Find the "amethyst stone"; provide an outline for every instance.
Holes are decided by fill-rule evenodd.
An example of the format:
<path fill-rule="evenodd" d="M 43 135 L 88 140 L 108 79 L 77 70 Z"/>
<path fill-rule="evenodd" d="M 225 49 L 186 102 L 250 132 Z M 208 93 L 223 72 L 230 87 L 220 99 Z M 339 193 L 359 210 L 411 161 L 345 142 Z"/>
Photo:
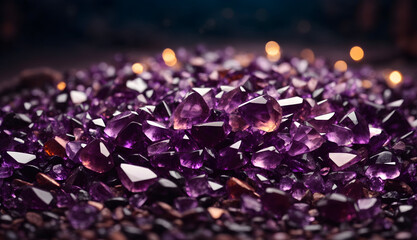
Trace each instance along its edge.
<path fill-rule="evenodd" d="M 196 92 L 190 92 L 183 100 L 175 109 L 171 118 L 171 122 L 174 129 L 191 129 L 192 125 L 197 123 L 201 123 L 208 118 L 209 114 L 209 108 L 207 104 L 202 96 Z"/>
<path fill-rule="evenodd" d="M 352 200 L 341 194 L 333 193 L 318 202 L 317 205 L 320 215 L 325 218 L 335 222 L 344 222 L 352 220 L 356 217 L 356 213 L 353 202 Z"/>
<path fill-rule="evenodd" d="M 114 162 L 109 150 L 104 143 L 96 139 L 91 142 L 84 148 L 80 152 L 79 158 L 82 164 L 87 168 L 95 172 L 102 173 L 106 172 L 110 170 L 114 167 Z"/>
<path fill-rule="evenodd" d="M 97 217 L 98 210 L 94 207 L 90 205 L 83 203 L 75 205 L 68 211 L 67 215 L 68 219 L 71 224 L 72 227 L 76 229 L 86 229 L 88 228 L 96 221 Z"/>
<path fill-rule="evenodd" d="M 370 138 L 370 134 L 368 124 L 364 118 L 356 111 L 352 110 L 346 114 L 340 121 L 340 125 L 344 126 L 352 130 L 353 134 L 353 143 L 360 144 L 366 144 L 368 143 Z"/>
<path fill-rule="evenodd" d="M 240 105 L 237 110 L 238 114 L 250 125 L 255 128 L 267 132 L 271 132 L 277 130 L 281 122 L 282 116 L 282 110 L 280 106 L 277 101 L 273 98 L 267 95 L 263 95 L 248 101 Z"/>
<path fill-rule="evenodd" d="M 125 188 L 132 192 L 142 192 L 147 190 L 147 188 L 157 180 L 157 175 L 153 171 L 148 168 L 122 163 L 117 169 L 118 175 L 122 183 Z"/>
<path fill-rule="evenodd" d="M 260 150 L 256 152 L 252 155 L 252 164 L 257 167 L 273 170 L 274 169 L 281 163 L 282 159 L 282 155 L 277 151 L 275 147 L 271 146 Z"/>
<path fill-rule="evenodd" d="M 191 130 L 192 137 L 200 144 L 204 147 L 213 147 L 219 143 L 224 139 L 226 135 L 225 122 L 221 121 L 222 122 L 211 122 L 199 124 L 194 125 Z"/>

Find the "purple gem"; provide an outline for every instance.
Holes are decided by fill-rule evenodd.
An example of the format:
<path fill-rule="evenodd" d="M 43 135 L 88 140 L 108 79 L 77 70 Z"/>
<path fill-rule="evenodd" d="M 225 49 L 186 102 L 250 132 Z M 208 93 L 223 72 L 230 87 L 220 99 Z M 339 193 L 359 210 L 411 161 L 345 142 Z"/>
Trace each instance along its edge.
<path fill-rule="evenodd" d="M 371 219 L 381 212 L 380 203 L 378 199 L 376 198 L 365 198 L 361 199 L 358 199 L 355 204 L 355 208 L 358 214 L 357 214 L 360 219 Z"/>
<path fill-rule="evenodd" d="M 142 126 L 140 123 L 134 122 L 130 122 L 124 129 L 120 131 L 115 140 L 115 144 L 118 146 L 130 149 L 142 148 L 143 146 L 144 141 L 144 137 L 142 133 Z"/>
<path fill-rule="evenodd" d="M 171 122 L 174 129 L 190 129 L 193 124 L 200 123 L 204 122 L 209 116 L 209 108 L 207 104 L 201 95 L 196 92 L 190 92 L 176 108 L 171 118 Z"/>
<path fill-rule="evenodd" d="M 147 168 L 130 164 L 122 163 L 117 169 L 118 175 L 122 183 L 125 188 L 132 192 L 143 192 L 147 190 L 147 188 L 157 180 L 157 175 L 151 170 Z"/>
<path fill-rule="evenodd" d="M 219 151 L 219 156 L 217 159 L 217 168 L 219 169 L 228 170 L 235 169 L 239 168 L 243 166 L 248 162 L 248 158 L 245 153 L 241 151 L 242 141 L 240 140 L 225 148 L 224 148 Z"/>
<path fill-rule="evenodd" d="M 96 201 L 102 202 L 108 199 L 113 197 L 113 194 L 111 189 L 105 184 L 101 182 L 93 182 L 89 187 L 89 193 L 92 199 Z"/>
<path fill-rule="evenodd" d="M 327 140 L 335 143 L 339 146 L 350 146 L 353 142 L 353 135 L 352 131 L 348 128 L 333 124 L 329 126 L 328 131 L 326 135 Z"/>
<path fill-rule="evenodd" d="M 78 141 L 71 141 L 73 142 L 68 142 L 66 145 L 66 153 L 69 159 L 74 160 L 72 161 L 77 161 L 79 160 L 77 155 L 82 148 L 86 146 L 87 145 L 83 143 Z"/>
<path fill-rule="evenodd" d="M 321 216 L 332 221 L 341 223 L 342 222 L 350 221 L 356 217 L 356 214 L 353 201 L 342 194 L 334 193 L 318 201 L 317 207 Z"/>
<path fill-rule="evenodd" d="M 220 122 L 211 122 L 199 124 L 194 125 L 191 130 L 191 134 L 194 140 L 195 140 L 204 147 L 213 147 L 219 143 L 224 139 L 226 135 L 225 130 L 225 124 L 226 123 L 218 121 Z"/>
<path fill-rule="evenodd" d="M 329 152 L 328 154 L 328 158 L 330 159 L 332 164 L 332 168 L 334 171 L 338 171 L 343 170 L 353 165 L 361 160 L 360 156 L 354 153 L 346 152 Z"/>
<path fill-rule="evenodd" d="M 276 149 L 274 146 L 270 146 L 272 147 L 267 147 L 256 152 L 252 155 L 252 164 L 257 167 L 266 169 L 271 170 L 275 169 L 281 162 L 283 157 L 282 156 Z"/>
<path fill-rule="evenodd" d="M 96 139 L 91 142 L 84 148 L 80 152 L 79 158 L 82 164 L 87 168 L 95 172 L 102 173 L 106 172 L 110 170 L 114 167 L 114 162 L 109 150 L 104 143 Z"/>
<path fill-rule="evenodd" d="M 262 211 L 262 205 L 260 200 L 248 195 L 242 195 L 241 198 L 241 206 L 242 212 L 252 214 L 258 213 Z"/>
<path fill-rule="evenodd" d="M 323 193 L 324 191 L 324 181 L 321 175 L 317 172 L 312 172 L 314 173 L 310 173 L 304 174 L 304 185 L 314 193 L 315 192 Z"/>
<path fill-rule="evenodd" d="M 223 110 L 227 113 L 230 113 L 234 111 L 237 107 L 248 99 L 248 94 L 244 88 L 243 87 L 239 87 L 225 93 L 224 92 L 218 104 L 218 108 L 219 110 Z"/>
<path fill-rule="evenodd" d="M 131 122 L 134 121 L 139 121 L 139 117 L 137 113 L 132 111 L 128 111 L 120 114 L 111 119 L 106 125 L 104 132 L 105 133 L 109 136 L 113 138 L 116 138 L 120 131 Z"/>
<path fill-rule="evenodd" d="M 394 110 L 388 114 L 382 121 L 382 126 L 384 130 L 388 133 L 392 135 L 401 136 L 405 134 L 409 131 L 410 131 L 410 125 L 404 116 L 397 110 Z"/>
<path fill-rule="evenodd" d="M 171 111 L 168 105 L 165 101 L 163 101 L 161 102 L 155 106 L 155 108 L 153 112 L 154 117 L 155 115 L 156 120 L 163 122 L 168 122 L 171 117 Z"/>
<path fill-rule="evenodd" d="M 164 140 L 157 142 L 156 142 L 152 144 L 147 147 L 148 156 L 152 156 L 160 153 L 168 151 L 170 148 L 171 143 L 169 139 L 165 140 Z"/>
<path fill-rule="evenodd" d="M 356 111 L 352 110 L 346 114 L 340 121 L 339 124 L 348 128 L 352 130 L 353 134 L 353 143 L 358 144 L 365 144 L 369 143 L 370 137 L 370 133 L 369 129 L 368 124 L 364 118 Z"/>
<path fill-rule="evenodd" d="M 178 153 L 177 153 L 173 151 L 169 151 L 167 152 L 163 152 L 155 155 L 151 157 L 150 162 L 153 167 L 158 168 L 176 169 L 179 167 L 180 163 Z"/>
<path fill-rule="evenodd" d="M 170 138 L 172 134 L 171 130 L 168 128 L 162 123 L 149 120 L 148 120 L 144 122 L 142 127 L 143 131 L 143 132 L 147 138 L 154 142 Z"/>
<path fill-rule="evenodd" d="M 267 188 L 264 194 L 262 194 L 261 199 L 262 204 L 265 210 L 269 211 L 279 216 L 281 216 L 287 212 L 287 211 L 290 207 L 290 199 L 285 192 L 282 191 L 275 188 Z"/>
<path fill-rule="evenodd" d="M 184 167 L 194 169 L 198 169 L 202 167 L 204 161 L 203 154 L 203 150 L 199 149 L 201 150 L 196 150 L 191 152 L 181 153 L 179 154 L 180 164 Z"/>
<path fill-rule="evenodd" d="M 335 112 L 330 112 L 332 113 L 328 113 L 321 115 L 317 116 L 307 122 L 311 125 L 318 131 L 321 133 L 324 133 L 328 131 L 330 126 L 336 122 L 336 116 Z"/>
<path fill-rule="evenodd" d="M 278 102 L 282 109 L 282 115 L 285 115 L 294 114 L 294 118 L 297 119 L 305 120 L 310 114 L 311 109 L 311 105 L 306 101 L 302 98 L 297 96 L 295 97 L 287 98 L 278 100 Z"/>
<path fill-rule="evenodd" d="M 325 141 L 325 139 L 313 128 L 305 125 L 301 125 L 301 124 L 297 122 L 293 122 L 291 126 L 290 133 L 293 137 L 293 139 L 288 152 L 289 156 L 294 156 L 313 151 L 319 148 Z"/>
<path fill-rule="evenodd" d="M 271 132 L 277 130 L 281 122 L 282 116 L 282 110 L 280 106 L 277 101 L 273 98 L 267 95 L 263 95 L 248 101 L 240 105 L 237 110 L 239 115 L 250 125 L 255 128 L 267 132 Z"/>
<path fill-rule="evenodd" d="M 401 165 L 399 163 L 393 162 L 386 162 L 388 163 L 383 163 L 370 165 L 367 169 L 366 168 L 365 175 L 369 178 L 379 178 L 383 180 L 390 179 L 394 179 L 400 176 Z"/>
<path fill-rule="evenodd" d="M 94 207 L 85 203 L 80 204 L 75 205 L 68 211 L 67 216 L 69 221 L 74 229 L 86 229 L 93 225 L 96 222 L 98 210 Z"/>
<path fill-rule="evenodd" d="M 48 191 L 43 190 L 35 187 L 28 187 L 24 189 L 23 189 L 21 194 L 20 196 L 22 199 L 25 205 L 30 209 L 46 210 L 52 207 L 53 195 Z"/>

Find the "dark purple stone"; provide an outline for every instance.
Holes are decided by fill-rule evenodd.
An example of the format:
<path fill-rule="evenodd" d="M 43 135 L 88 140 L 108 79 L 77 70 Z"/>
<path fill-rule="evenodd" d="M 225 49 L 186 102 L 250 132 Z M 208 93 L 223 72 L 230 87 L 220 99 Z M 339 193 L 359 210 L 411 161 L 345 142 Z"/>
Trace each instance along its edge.
<path fill-rule="evenodd" d="M 118 175 L 124 187 L 128 190 L 132 192 L 143 192 L 147 190 L 147 188 L 157 180 L 157 175 L 153 171 L 148 168 L 129 164 L 123 163 L 117 168 Z"/>
<path fill-rule="evenodd" d="M 256 152 L 252 155 L 252 164 L 257 167 L 272 170 L 276 168 L 281 162 L 283 157 L 282 156 L 276 149 L 275 147 L 271 146 L 272 147 L 267 147 Z"/>
<path fill-rule="evenodd" d="M 291 205 L 291 203 L 290 199 L 285 192 L 282 191 L 274 188 L 267 188 L 263 194 L 261 196 L 261 200 L 263 207 L 266 211 L 269 211 L 276 215 L 281 216 L 287 212 Z"/>
<path fill-rule="evenodd" d="M 35 187 L 28 187 L 24 189 L 23 189 L 21 194 L 20 196 L 22 200 L 26 207 L 30 209 L 45 210 L 51 208 L 53 205 L 54 196 L 48 191 L 43 190 Z"/>
<path fill-rule="evenodd" d="M 346 114 L 339 122 L 340 125 L 348 128 L 352 130 L 353 134 L 353 143 L 358 144 L 365 144 L 369 143 L 370 138 L 370 134 L 368 124 L 364 118 L 356 111 L 352 110 Z"/>
<path fill-rule="evenodd" d="M 350 221 L 356 217 L 356 213 L 353 201 L 345 196 L 337 193 L 333 193 L 318 201 L 317 207 L 321 216 L 332 221 L 340 223 Z"/>
<path fill-rule="evenodd" d="M 214 147 L 224 139 L 226 135 L 225 122 L 221 121 L 222 122 L 211 122 L 199 124 L 194 125 L 191 130 L 191 134 L 194 140 L 204 147 Z"/>

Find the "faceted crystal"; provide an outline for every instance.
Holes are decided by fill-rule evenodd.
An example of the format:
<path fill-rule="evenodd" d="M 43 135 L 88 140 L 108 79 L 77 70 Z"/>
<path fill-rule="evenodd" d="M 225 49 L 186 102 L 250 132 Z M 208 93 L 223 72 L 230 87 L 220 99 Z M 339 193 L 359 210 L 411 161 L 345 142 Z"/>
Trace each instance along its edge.
<path fill-rule="evenodd" d="M 401 136 L 407 133 L 410 129 L 410 125 L 403 115 L 397 110 L 394 110 L 391 112 L 386 116 L 382 120 L 382 126 L 387 133 L 398 136 Z"/>
<path fill-rule="evenodd" d="M 343 170 L 353 165 L 361 160 L 360 156 L 356 154 L 347 152 L 332 152 L 328 153 L 328 155 L 329 158 L 333 164 L 332 165 L 333 170 L 338 171 Z"/>
<path fill-rule="evenodd" d="M 320 147 L 325 141 L 325 139 L 313 128 L 305 125 L 301 125 L 301 124 L 297 122 L 293 122 L 291 126 L 290 133 L 293 137 L 292 142 L 288 151 L 289 156 L 294 156 L 313 151 Z"/>
<path fill-rule="evenodd" d="M 266 169 L 272 170 L 276 168 L 281 162 L 283 157 L 282 156 L 276 149 L 276 148 L 272 146 L 260 150 L 256 152 L 252 155 L 252 163 L 254 166 Z"/>
<path fill-rule="evenodd" d="M 132 111 L 128 111 L 123 113 L 122 113 L 114 117 L 109 121 L 107 122 L 106 127 L 104 131 L 107 135 L 113 138 L 117 137 L 118 133 L 126 126 L 131 122 L 136 121 L 134 122 L 139 122 L 139 117 L 137 113 Z"/>
<path fill-rule="evenodd" d="M 246 101 L 248 97 L 248 93 L 246 91 L 243 87 L 239 87 L 225 93 L 224 92 L 218 104 L 218 108 L 219 110 L 223 110 L 227 113 L 230 113 L 234 111 L 238 106 Z"/>
<path fill-rule="evenodd" d="M 63 140 L 62 138 L 56 137 L 48 140 L 44 145 L 44 149 L 45 153 L 49 156 L 58 156 L 62 158 L 64 158 L 66 157 L 66 153 L 65 149 L 67 141 Z"/>
<path fill-rule="evenodd" d="M 224 148 L 219 151 L 219 156 L 217 159 L 217 168 L 225 170 L 229 170 L 238 168 L 244 166 L 248 162 L 248 158 L 245 153 L 241 151 L 242 141 L 240 140 L 225 148 Z"/>
<path fill-rule="evenodd" d="M 388 163 L 383 163 L 370 165 L 367 169 L 366 168 L 365 175 L 369 178 L 375 178 L 377 177 L 383 180 L 390 179 L 394 179 L 400 176 L 401 165 L 399 163 L 393 162 L 386 162 Z"/>
<path fill-rule="evenodd" d="M 141 192 L 146 191 L 149 186 L 157 180 L 157 175 L 153 171 L 148 168 L 143 167 L 124 163 L 122 163 L 117 169 L 118 175 L 122 183 L 125 188 L 132 192 Z"/>
<path fill-rule="evenodd" d="M 172 135 L 172 133 L 169 128 L 168 128 L 162 123 L 149 120 L 148 120 L 143 123 L 142 129 L 146 137 L 152 141 L 158 141 L 170 138 Z"/>
<path fill-rule="evenodd" d="M 282 116 L 282 110 L 280 106 L 277 101 L 273 98 L 267 95 L 263 95 L 248 101 L 240 105 L 237 110 L 239 115 L 250 125 L 255 128 L 267 132 L 271 132 L 277 130 L 281 122 Z"/>
<path fill-rule="evenodd" d="M 22 198 L 26 206 L 30 209 L 46 210 L 52 207 L 53 197 L 53 195 L 48 191 L 43 190 L 35 187 L 28 187 L 24 189 L 23 189 L 21 194 L 21 198 Z"/>
<path fill-rule="evenodd" d="M 196 150 L 191 152 L 181 153 L 179 155 L 180 160 L 180 164 L 184 167 L 194 169 L 198 169 L 202 167 L 204 161 L 203 154 L 203 150 L 199 149 L 201 150 Z"/>
<path fill-rule="evenodd" d="M 294 118 L 297 119 L 305 120 L 310 114 L 311 108 L 310 104 L 303 99 L 303 98 L 297 96 L 295 97 L 287 98 L 278 100 L 278 102 L 282 109 L 282 115 L 294 114 Z"/>
<path fill-rule="evenodd" d="M 191 132 L 192 137 L 200 144 L 204 147 L 213 147 L 219 143 L 224 139 L 226 135 L 225 130 L 225 123 L 223 122 L 209 122 L 207 123 L 197 124 L 192 127 Z"/>
<path fill-rule="evenodd" d="M 353 143 L 358 144 L 367 144 L 369 141 L 370 137 L 370 133 L 369 129 L 368 124 L 364 118 L 356 111 L 352 110 L 346 114 L 340 121 L 339 124 L 348 128 L 352 130 L 353 134 Z"/>
<path fill-rule="evenodd" d="M 110 170 L 114 167 L 114 162 L 109 150 L 104 143 L 96 139 L 91 142 L 84 148 L 80 151 L 79 158 L 82 164 L 87 168 L 95 172 L 102 173 L 106 172 Z"/>
<path fill-rule="evenodd" d="M 201 95 L 196 92 L 190 92 L 183 100 L 175 109 L 171 118 L 171 122 L 174 129 L 191 129 L 192 125 L 197 123 L 201 123 L 208 118 L 209 114 L 209 108 L 207 104 Z"/>
<path fill-rule="evenodd" d="M 32 161 L 36 159 L 36 155 L 26 153 L 11 151 L 7 151 L 8 156 L 16 163 L 21 164 L 27 164 Z"/>
<path fill-rule="evenodd" d="M 115 140 L 115 144 L 118 146 L 130 149 L 141 148 L 143 147 L 144 140 L 145 138 L 142 132 L 142 125 L 136 122 L 131 122 L 131 123 L 127 125 L 124 129 L 120 131 Z"/>
<path fill-rule="evenodd" d="M 329 126 L 328 131 L 326 135 L 327 140 L 335 143 L 339 146 L 350 146 L 353 142 L 353 135 L 352 131 L 348 128 L 333 124 Z"/>

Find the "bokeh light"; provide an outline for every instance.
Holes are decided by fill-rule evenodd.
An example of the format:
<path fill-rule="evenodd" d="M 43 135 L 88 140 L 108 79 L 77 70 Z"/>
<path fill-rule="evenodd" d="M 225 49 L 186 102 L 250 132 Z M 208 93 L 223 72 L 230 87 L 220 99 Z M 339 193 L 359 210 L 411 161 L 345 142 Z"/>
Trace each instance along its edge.
<path fill-rule="evenodd" d="M 346 62 L 342 60 L 339 60 L 335 62 L 334 67 L 337 71 L 344 72 L 347 70 L 347 66 Z"/>
<path fill-rule="evenodd" d="M 394 87 L 401 83 L 403 79 L 403 77 L 401 73 L 401 72 L 394 70 L 396 71 L 392 71 L 389 75 L 388 80 L 388 85 L 392 87 Z"/>
<path fill-rule="evenodd" d="M 270 41 L 268 42 L 267 42 L 265 46 L 265 50 L 267 54 L 268 55 L 275 56 L 280 54 L 280 47 L 278 43 L 274 41 Z"/>
<path fill-rule="evenodd" d="M 168 48 L 167 48 L 163 51 L 162 56 L 162 57 L 166 65 L 170 66 L 174 66 L 177 62 L 176 54 L 175 53 L 172 49 Z"/>
<path fill-rule="evenodd" d="M 311 49 L 307 48 L 305 49 L 303 49 L 300 54 L 301 58 L 305 59 L 310 63 L 314 63 L 315 59 L 315 55 L 313 51 Z"/>
<path fill-rule="evenodd" d="M 61 83 L 60 81 L 57 85 L 57 89 L 61 91 L 63 91 L 66 87 L 66 83 L 61 81 Z"/>
<path fill-rule="evenodd" d="M 132 71 L 137 74 L 141 74 L 144 70 L 144 66 L 140 63 L 134 63 L 132 66 Z"/>
<path fill-rule="evenodd" d="M 355 46 L 351 48 L 350 53 L 350 57 L 355 61 L 359 61 L 363 59 L 364 57 L 364 52 L 362 48 L 358 46 Z"/>

